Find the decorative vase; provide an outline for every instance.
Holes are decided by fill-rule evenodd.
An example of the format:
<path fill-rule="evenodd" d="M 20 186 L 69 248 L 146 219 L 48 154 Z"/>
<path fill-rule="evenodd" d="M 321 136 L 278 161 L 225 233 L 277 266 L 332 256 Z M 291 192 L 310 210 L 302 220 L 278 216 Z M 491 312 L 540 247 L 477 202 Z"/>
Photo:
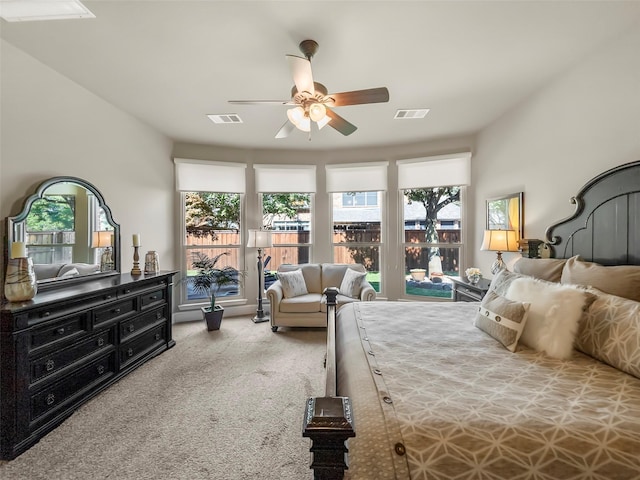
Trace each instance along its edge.
<path fill-rule="evenodd" d="M 212 312 L 210 307 L 201 307 L 208 331 L 219 330 L 224 312 L 224 308 L 216 304 Z"/>
<path fill-rule="evenodd" d="M 482 277 L 482 275 L 480 274 L 472 274 L 474 275 L 470 275 L 467 277 L 469 282 L 474 285 L 478 284 Z"/>
<path fill-rule="evenodd" d="M 156 274 L 160 271 L 159 264 L 159 257 L 156 251 L 148 251 L 145 256 L 145 263 L 144 274 Z"/>
<path fill-rule="evenodd" d="M 11 302 L 15 302 L 31 300 L 37 294 L 37 284 L 32 259 L 29 257 L 23 257 L 19 258 L 13 258 L 9 259 L 6 269 L 6 274 L 4 292 L 5 298 Z"/>

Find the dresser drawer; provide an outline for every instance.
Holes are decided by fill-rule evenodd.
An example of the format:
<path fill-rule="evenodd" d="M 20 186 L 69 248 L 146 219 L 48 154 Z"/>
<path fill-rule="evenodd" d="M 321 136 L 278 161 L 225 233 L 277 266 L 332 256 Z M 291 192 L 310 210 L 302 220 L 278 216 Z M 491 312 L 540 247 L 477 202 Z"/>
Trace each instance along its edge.
<path fill-rule="evenodd" d="M 107 349 L 112 349 L 115 344 L 115 326 L 110 329 L 63 349 L 55 351 L 35 359 L 30 362 L 30 384 L 34 384 L 40 380 L 54 374 L 77 361 L 92 354 L 99 355 L 99 352 L 106 353 Z"/>
<path fill-rule="evenodd" d="M 36 394 L 31 396 L 31 420 L 32 424 L 46 414 L 55 410 L 64 405 L 69 404 L 78 398 L 86 394 L 88 390 L 112 377 L 115 371 L 115 352 L 112 353 L 97 360 L 80 369 L 67 377 Z"/>
<path fill-rule="evenodd" d="M 156 309 L 145 313 L 134 318 L 123 321 L 120 324 L 120 342 L 124 341 L 141 331 L 157 323 L 166 321 L 166 305 Z"/>
<path fill-rule="evenodd" d="M 120 367 L 122 368 L 135 361 L 153 350 L 166 343 L 166 327 L 164 324 L 147 331 L 120 346 Z"/>
<path fill-rule="evenodd" d="M 98 327 L 102 324 L 118 319 L 120 319 L 132 313 L 137 311 L 137 298 L 133 297 L 125 300 L 113 303 L 107 307 L 95 310 L 94 315 L 94 327 Z"/>
<path fill-rule="evenodd" d="M 99 295 L 95 295 L 81 300 L 66 303 L 63 307 L 56 307 L 42 308 L 31 311 L 27 314 L 27 317 L 29 324 L 34 325 L 36 321 L 47 320 L 53 320 L 73 313 L 79 311 L 83 311 L 115 298 L 116 294 L 115 290 L 110 291 Z"/>
<path fill-rule="evenodd" d="M 89 312 L 83 312 L 69 316 L 56 322 L 50 323 L 45 326 L 37 328 L 30 332 L 30 349 L 34 350 L 57 344 L 65 340 L 70 340 L 79 336 L 88 331 L 89 316 Z"/>
<path fill-rule="evenodd" d="M 130 284 L 126 286 L 122 287 L 118 290 L 118 295 L 121 296 L 136 295 L 142 292 L 145 292 L 150 290 L 163 289 L 167 286 L 168 282 L 166 278 L 161 278 L 151 282 L 147 282 L 143 285 Z"/>
<path fill-rule="evenodd" d="M 165 294 L 166 290 L 160 289 L 145 293 L 141 297 L 141 302 L 143 311 L 144 310 L 160 304 L 166 302 Z"/>

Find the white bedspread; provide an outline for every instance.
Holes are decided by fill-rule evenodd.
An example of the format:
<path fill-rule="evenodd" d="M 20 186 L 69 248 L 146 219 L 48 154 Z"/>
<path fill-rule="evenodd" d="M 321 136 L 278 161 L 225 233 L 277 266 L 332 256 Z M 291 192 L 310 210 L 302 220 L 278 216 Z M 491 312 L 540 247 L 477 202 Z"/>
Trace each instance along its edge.
<path fill-rule="evenodd" d="M 553 360 L 522 346 L 513 354 L 472 324 L 478 303 L 444 303 L 364 302 L 343 306 L 338 313 L 338 394 L 351 396 L 357 437 L 349 441 L 350 465 L 346 478 L 357 479 L 589 479 L 640 479 L 640 380 L 610 367 L 576 351 L 569 361 Z"/>

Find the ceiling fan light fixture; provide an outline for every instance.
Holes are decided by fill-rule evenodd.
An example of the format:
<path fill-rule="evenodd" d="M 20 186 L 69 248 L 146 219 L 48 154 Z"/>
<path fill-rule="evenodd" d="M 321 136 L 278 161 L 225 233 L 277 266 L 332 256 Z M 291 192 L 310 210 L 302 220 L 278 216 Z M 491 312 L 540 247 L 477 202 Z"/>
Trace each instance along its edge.
<path fill-rule="evenodd" d="M 309 106 L 309 115 L 310 119 L 316 122 L 320 121 L 326 117 L 326 107 L 321 103 L 314 103 Z"/>
<path fill-rule="evenodd" d="M 318 121 L 317 120 L 317 124 L 320 131 L 324 126 L 326 126 L 331 120 L 331 118 L 330 117 L 325 115 L 326 116 Z"/>
<path fill-rule="evenodd" d="M 305 113 L 303 108 L 299 106 L 297 106 L 287 111 L 287 115 L 289 119 L 293 124 L 297 126 L 303 121 L 305 117 Z"/>
<path fill-rule="evenodd" d="M 311 128 L 311 122 L 309 118 L 310 117 L 304 117 L 296 126 L 298 129 L 304 132 L 310 132 Z"/>

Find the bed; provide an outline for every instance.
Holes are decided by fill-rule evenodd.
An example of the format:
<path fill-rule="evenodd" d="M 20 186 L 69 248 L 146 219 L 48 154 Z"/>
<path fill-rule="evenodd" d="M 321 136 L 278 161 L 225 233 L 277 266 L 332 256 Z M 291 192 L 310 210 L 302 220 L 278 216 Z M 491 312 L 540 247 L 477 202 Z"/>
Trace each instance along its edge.
<path fill-rule="evenodd" d="M 391 479 L 640 479 L 640 161 L 615 167 L 592 180 L 574 197 L 575 214 L 548 228 L 546 241 L 553 249 L 554 259 L 520 259 L 513 271 L 504 271 L 494 277 L 489 293 L 481 303 L 363 302 L 328 310 L 327 384 L 325 397 L 308 399 L 302 435 L 312 438 L 312 466 L 316 478 Z M 335 292 L 327 292 L 329 304 Z"/>

